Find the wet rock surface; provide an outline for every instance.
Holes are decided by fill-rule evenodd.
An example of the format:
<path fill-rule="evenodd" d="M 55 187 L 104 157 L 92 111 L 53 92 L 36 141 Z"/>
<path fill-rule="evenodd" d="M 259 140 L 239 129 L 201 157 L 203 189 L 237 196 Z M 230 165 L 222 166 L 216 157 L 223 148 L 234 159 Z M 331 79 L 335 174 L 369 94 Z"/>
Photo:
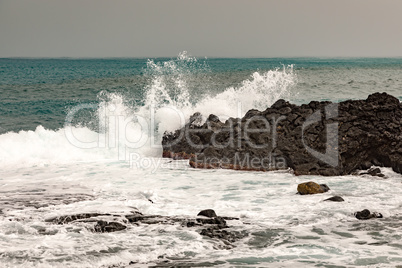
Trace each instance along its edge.
<path fill-rule="evenodd" d="M 223 168 L 228 169 L 265 171 L 287 169 L 292 168 L 296 175 L 317 175 L 332 176 L 352 174 L 356 170 L 369 169 L 372 165 L 390 167 L 396 172 L 402 173 L 402 105 L 397 98 L 385 93 L 376 93 L 371 95 L 365 100 L 350 100 L 338 103 L 322 102 L 313 101 L 309 103 L 298 106 L 283 100 L 279 100 L 265 111 L 249 110 L 243 118 L 230 118 L 223 122 L 215 115 L 209 115 L 204 124 L 200 113 L 194 114 L 188 124 L 183 128 L 172 133 L 165 133 L 162 143 L 163 147 L 163 157 L 169 157 L 175 159 L 189 159 L 191 167 L 198 168 Z"/>
<path fill-rule="evenodd" d="M 354 213 L 355 217 L 360 220 L 366 220 L 374 218 L 383 218 L 383 215 L 381 213 L 375 212 L 371 213 L 368 209 L 364 209 L 364 210 L 357 212 Z"/>
<path fill-rule="evenodd" d="M 211 218 L 216 217 L 217 217 L 217 216 L 214 210 L 210 209 L 206 209 L 208 210 L 203 210 L 199 212 L 197 216 L 203 216 Z"/>
<path fill-rule="evenodd" d="M 358 174 L 361 175 L 369 175 L 377 177 L 385 178 L 387 177 L 383 174 L 381 172 L 380 168 L 374 168 L 374 167 L 369 169 L 365 172 L 362 172 Z"/>
<path fill-rule="evenodd" d="M 330 190 L 328 186 L 325 184 L 318 184 L 314 182 L 310 181 L 311 182 L 307 182 L 299 184 L 297 188 L 298 193 L 302 195 L 316 194 L 321 193 L 328 192 L 326 191 Z"/>
<path fill-rule="evenodd" d="M 105 216 L 109 216 L 110 214 L 90 213 L 80 213 L 82 214 L 67 215 L 56 217 L 46 219 L 45 221 L 48 222 L 56 224 L 67 224 L 74 221 L 86 219 L 93 218 L 103 215 Z"/>
<path fill-rule="evenodd" d="M 94 232 L 102 232 L 100 233 L 108 232 L 112 232 L 119 231 L 123 230 L 127 228 L 127 226 L 121 223 L 117 222 L 111 222 L 100 220 L 99 220 L 94 227 Z"/>
<path fill-rule="evenodd" d="M 327 199 L 323 200 L 326 201 L 339 202 L 343 202 L 345 201 L 342 197 L 338 196 L 335 196 L 331 197 Z"/>
<path fill-rule="evenodd" d="M 227 223 L 227 220 L 239 220 L 239 218 L 229 217 L 221 217 L 216 214 L 214 210 L 209 209 L 199 212 L 196 218 L 180 217 L 153 215 L 144 215 L 138 211 L 133 211 L 130 215 L 125 215 L 94 213 L 83 213 L 70 215 L 66 215 L 49 218 L 44 221 L 50 224 L 56 224 L 60 225 L 65 224 L 74 224 L 82 226 L 82 225 L 91 231 L 103 233 L 108 232 L 113 232 L 125 230 L 129 226 L 134 226 L 144 224 L 171 224 L 169 225 L 177 224 L 187 228 L 195 228 L 203 237 L 216 239 L 224 243 L 219 247 L 222 249 L 229 249 L 235 247 L 232 243 L 249 235 L 245 232 L 232 230 Z"/>

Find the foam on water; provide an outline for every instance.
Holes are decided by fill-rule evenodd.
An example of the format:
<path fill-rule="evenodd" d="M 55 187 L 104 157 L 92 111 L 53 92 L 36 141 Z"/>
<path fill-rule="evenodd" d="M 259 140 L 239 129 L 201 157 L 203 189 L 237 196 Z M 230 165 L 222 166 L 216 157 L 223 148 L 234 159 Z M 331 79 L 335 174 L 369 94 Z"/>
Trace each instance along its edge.
<path fill-rule="evenodd" d="M 401 176 L 385 168 L 381 169 L 389 179 L 356 176 L 334 177 L 305 176 L 297 177 L 285 172 L 241 172 L 226 170 L 190 170 L 187 165 L 154 169 L 129 168 L 116 161 L 108 164 L 86 162 L 79 165 L 50 166 L 46 168 L 22 168 L 16 171 L 1 171 L 1 183 L 17 189 L 21 182 L 13 180 L 30 174 L 25 180 L 35 180 L 35 189 L 46 188 L 57 185 L 65 188 L 65 192 L 83 191 L 82 187 L 76 191 L 73 187 L 80 184 L 91 190 L 97 199 L 68 204 L 61 204 L 37 209 L 30 207 L 20 210 L 8 210 L 0 223 L 0 253 L 3 259 L 18 267 L 37 266 L 92 267 L 137 261 L 143 263 L 156 262 L 171 257 L 186 261 L 224 261 L 227 267 L 235 265 L 271 265 L 275 266 L 309 263 L 315 265 L 374 265 L 398 263 L 400 249 L 402 189 L 394 186 L 401 183 Z M 240 221 L 227 222 L 236 230 L 249 232 L 249 236 L 236 243 L 236 248 L 229 250 L 216 249 L 221 242 L 203 238 L 195 229 L 174 225 L 135 225 L 124 231 L 110 234 L 95 234 L 77 225 L 50 225 L 43 222 L 47 218 L 80 212 L 129 213 L 134 207 L 146 214 L 194 217 L 201 209 L 212 208 L 220 215 L 240 217 Z M 295 194 L 297 183 L 312 180 L 330 185 L 331 191 L 322 195 L 302 196 Z M 381 212 L 385 219 L 361 221 L 354 218 L 353 213 L 364 208 Z M 338 203 L 322 201 L 333 195 L 342 195 L 346 202 Z"/>
<path fill-rule="evenodd" d="M 127 264 L 131 261 L 139 262 L 139 266 L 171 259 L 187 262 L 219 261 L 221 267 L 246 266 L 294 267 L 329 266 L 361 266 L 392 267 L 401 262 L 401 231 L 400 227 L 402 202 L 401 176 L 386 168 L 380 168 L 389 179 L 359 176 L 330 177 L 308 176 L 295 176 L 287 172 L 246 172 L 226 170 L 198 170 L 189 168 L 188 161 L 173 161 L 161 158 L 160 140 L 163 132 L 178 129 L 192 113 L 199 111 L 206 117 L 213 112 L 223 120 L 228 117 L 239 117 L 252 108 L 264 110 L 278 99 L 290 97 L 297 78 L 291 66 L 264 72 L 256 72 L 237 87 L 230 87 L 220 93 L 197 94 L 202 85 L 193 82 L 192 77 L 200 72 L 208 80 L 208 65 L 182 52 L 176 59 L 162 63 L 148 61 L 146 74 L 151 78 L 142 105 L 132 106 L 131 101 L 121 94 L 102 92 L 98 97 L 98 103 L 76 107 L 93 110 L 90 124 L 78 124 L 68 118 L 63 129 L 49 130 L 39 126 L 34 131 L 0 134 L 0 267 L 100 267 L 104 265 Z M 78 224 L 56 225 L 45 223 L 45 219 L 57 216 L 86 212 L 112 213 L 120 216 L 136 209 L 146 214 L 194 217 L 201 209 L 213 208 L 218 215 L 240 217 L 240 221 L 228 221 L 232 229 L 249 233 L 248 237 L 235 243 L 235 248 L 221 251 L 222 242 L 202 237 L 195 229 L 174 225 L 130 225 L 127 230 L 108 234 L 93 233 Z M 309 180 L 328 184 L 331 190 L 324 194 L 308 196 L 295 195 L 297 184 Z M 383 213 L 384 219 L 358 221 L 352 214 L 365 208 Z M 346 201 L 341 203 L 322 201 L 333 195 L 341 195 Z M 69 114 L 72 120 L 75 111 L 72 107 Z"/>
<path fill-rule="evenodd" d="M 47 130 L 40 126 L 34 131 L 21 131 L 17 133 L 7 133 L 0 136 L 0 166 L 16 164 L 20 166 L 55 163 L 63 163 L 85 161 L 120 160 L 128 160 L 131 153 L 137 153 L 143 156 L 159 157 L 161 153 L 161 139 L 165 131 L 173 131 L 183 126 L 193 112 L 200 112 L 205 117 L 212 113 L 219 116 L 223 121 L 230 117 L 241 117 L 250 109 L 254 108 L 264 110 L 280 98 L 285 98 L 289 96 L 291 87 L 295 85 L 296 79 L 292 66 L 281 69 L 271 70 L 264 73 L 255 72 L 237 88 L 231 87 L 218 94 L 204 95 L 198 91 L 200 85 L 191 84 L 192 77 L 200 73 L 206 77 L 209 69 L 205 62 L 201 62 L 184 52 L 175 59 L 161 63 L 148 60 L 146 74 L 152 79 L 146 89 L 145 100 L 141 106 L 130 106 L 130 100 L 117 93 L 101 92 L 98 97 L 99 104 L 80 104 L 71 108 L 67 116 L 64 128 L 57 130 Z M 78 110 L 96 110 L 88 121 L 97 126 L 97 130 L 78 123 L 73 123 Z"/>

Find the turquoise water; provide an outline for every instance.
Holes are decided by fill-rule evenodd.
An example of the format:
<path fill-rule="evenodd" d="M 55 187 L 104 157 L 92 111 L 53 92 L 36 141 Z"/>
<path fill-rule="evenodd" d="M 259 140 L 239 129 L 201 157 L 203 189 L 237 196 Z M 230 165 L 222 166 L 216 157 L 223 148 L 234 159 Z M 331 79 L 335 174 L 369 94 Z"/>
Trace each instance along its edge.
<path fill-rule="evenodd" d="M 63 127 L 65 117 L 70 108 L 80 103 L 99 103 L 100 92 L 117 93 L 123 95 L 125 100 L 134 108 L 144 104 L 144 94 L 155 75 L 162 75 L 159 71 L 146 65 L 149 59 L 141 58 L 135 59 L 0 59 L 0 133 L 5 133 L 10 131 L 33 130 L 39 125 L 52 130 Z M 304 103 L 314 100 L 328 100 L 337 101 L 346 99 L 366 98 L 369 93 L 386 91 L 402 100 L 402 58 L 364 58 L 342 59 L 310 58 L 274 58 L 270 59 L 250 58 L 231 59 L 227 58 L 214 58 L 210 59 L 198 58 L 196 62 L 177 59 L 159 58 L 152 60 L 160 65 L 174 61 L 179 64 L 181 75 L 185 75 L 192 102 L 194 103 L 205 97 L 220 93 L 230 87 L 238 87 L 255 72 L 263 73 L 267 71 L 292 65 L 297 83 L 291 89 L 288 99 L 296 103 Z M 162 72 L 166 75 L 177 75 L 174 70 L 167 68 Z M 84 122 L 89 120 L 81 117 Z"/>

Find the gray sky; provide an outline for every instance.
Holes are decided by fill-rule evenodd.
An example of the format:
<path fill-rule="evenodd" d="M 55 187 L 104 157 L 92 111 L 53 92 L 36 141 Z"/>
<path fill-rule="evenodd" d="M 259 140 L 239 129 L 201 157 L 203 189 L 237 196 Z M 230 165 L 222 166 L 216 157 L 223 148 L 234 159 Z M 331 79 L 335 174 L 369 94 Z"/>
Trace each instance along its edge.
<path fill-rule="evenodd" d="M 162 0 L 158 1 L 152 0 L 137 1 L 132 0 L 0 0 L 0 57 L 139 57 L 176 56 L 180 51 L 187 50 L 191 55 L 214 57 L 272 57 L 317 56 L 353 57 L 364 56 L 375 57 L 402 56 L 402 1 L 394 0 L 338 0 L 334 1 L 318 0 L 284 0 L 278 1 L 230 0 L 204 0 L 196 1 Z"/>

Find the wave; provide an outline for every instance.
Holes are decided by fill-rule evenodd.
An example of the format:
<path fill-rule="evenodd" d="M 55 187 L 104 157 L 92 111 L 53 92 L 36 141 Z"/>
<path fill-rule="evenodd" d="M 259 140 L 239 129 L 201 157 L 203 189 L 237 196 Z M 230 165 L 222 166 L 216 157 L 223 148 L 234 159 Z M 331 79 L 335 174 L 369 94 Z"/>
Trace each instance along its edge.
<path fill-rule="evenodd" d="M 293 71 L 293 66 L 288 66 L 265 72 L 255 72 L 237 87 L 229 87 L 219 93 L 214 93 L 206 88 L 212 84 L 208 83 L 210 70 L 206 62 L 190 56 L 185 52 L 181 52 L 177 58 L 169 61 L 159 62 L 148 60 L 145 74 L 151 78 L 145 89 L 146 93 L 141 105 L 129 105 L 133 101 L 120 94 L 103 92 L 98 95 L 99 102 L 95 104 L 80 104 L 70 109 L 63 129 L 55 130 L 49 130 L 39 126 L 33 131 L 21 131 L 17 133 L 7 133 L 0 136 L 0 166 L 11 165 L 26 166 L 85 161 L 112 161 L 121 160 L 128 161 L 133 153 L 150 157 L 160 157 L 162 149 L 160 144 L 164 132 L 176 130 L 184 125 L 186 119 L 195 112 L 199 112 L 205 117 L 212 113 L 218 116 L 223 121 L 230 117 L 240 117 L 251 108 L 263 110 L 273 104 L 277 99 L 290 97 L 291 89 L 297 82 L 297 78 Z M 74 121 L 80 110 L 91 109 L 95 111 L 91 116 L 90 120 L 96 128 L 81 124 Z M 198 82 L 194 83 L 195 75 Z"/>

